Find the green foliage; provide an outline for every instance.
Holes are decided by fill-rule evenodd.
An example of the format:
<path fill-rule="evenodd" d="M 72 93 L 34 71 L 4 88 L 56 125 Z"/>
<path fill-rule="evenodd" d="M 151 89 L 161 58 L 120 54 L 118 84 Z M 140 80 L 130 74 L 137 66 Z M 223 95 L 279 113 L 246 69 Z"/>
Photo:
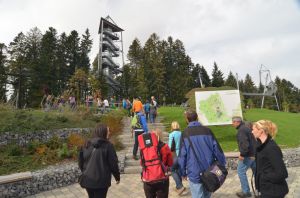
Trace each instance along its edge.
<path fill-rule="evenodd" d="M 212 86 L 215 87 L 219 87 L 224 86 L 224 84 L 223 73 L 219 69 L 216 62 L 214 62 L 214 64 L 212 74 Z"/>
<path fill-rule="evenodd" d="M 46 144 L 47 147 L 53 150 L 53 149 L 57 149 L 61 146 L 62 142 L 62 140 L 57 136 L 52 136 L 54 137 L 50 138 Z"/>
<path fill-rule="evenodd" d="M 232 87 L 237 88 L 237 83 L 236 79 L 232 73 L 231 71 L 230 71 L 228 76 L 226 80 L 224 85 L 227 86 L 228 86 Z"/>
<path fill-rule="evenodd" d="M 36 152 L 37 148 L 38 148 L 43 144 L 39 141 L 35 140 L 30 142 L 29 142 L 27 146 L 27 150 L 28 154 L 34 154 Z"/>
<path fill-rule="evenodd" d="M 62 115 L 58 115 L 60 116 L 57 116 L 56 120 L 60 122 L 64 123 L 68 121 L 68 118 Z"/>
<path fill-rule="evenodd" d="M 8 148 L 7 147 L 8 151 L 8 155 L 11 156 L 18 156 L 22 155 L 23 152 L 21 147 L 17 145 L 13 144 L 7 146 Z"/>
<path fill-rule="evenodd" d="M 58 157 L 62 159 L 63 158 L 69 158 L 71 156 L 71 152 L 70 152 L 68 147 L 66 143 L 65 143 L 61 146 L 63 147 L 59 149 L 58 152 Z"/>

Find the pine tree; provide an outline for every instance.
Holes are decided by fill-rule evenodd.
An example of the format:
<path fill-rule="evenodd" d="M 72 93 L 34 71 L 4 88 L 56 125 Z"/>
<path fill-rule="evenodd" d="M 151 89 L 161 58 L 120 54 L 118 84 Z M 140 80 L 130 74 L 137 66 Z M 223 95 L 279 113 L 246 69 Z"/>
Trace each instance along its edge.
<path fill-rule="evenodd" d="M 21 32 L 14 38 L 13 42 L 10 43 L 8 47 L 8 53 L 10 56 L 10 58 L 8 66 L 8 73 L 9 73 L 11 77 L 11 81 L 13 88 L 13 93 L 11 98 L 18 108 L 23 107 L 26 103 L 26 98 L 28 86 L 29 80 L 28 82 L 27 75 L 29 74 L 29 70 L 28 65 L 26 62 L 26 44 L 25 39 L 26 41 L 25 35 Z"/>
<path fill-rule="evenodd" d="M 79 63 L 80 65 L 80 39 L 77 31 L 73 30 L 67 38 L 66 43 L 67 62 L 68 69 L 68 73 L 69 77 L 72 76 L 77 68 L 80 68 Z"/>
<path fill-rule="evenodd" d="M 149 95 L 155 95 L 158 100 L 160 100 L 164 94 L 165 87 L 164 86 L 164 80 L 165 68 L 162 61 L 163 55 L 163 53 L 161 43 L 158 36 L 154 33 L 153 33 L 146 42 L 142 52 L 144 52 L 143 65 L 144 66 L 143 70 L 145 78 L 145 83 L 146 87 L 148 90 L 148 95 L 145 97 L 149 97 Z M 141 88 L 144 85 L 140 85 Z"/>
<path fill-rule="evenodd" d="M 57 32 L 54 28 L 50 27 L 45 33 L 42 37 L 41 42 L 41 49 L 40 56 L 39 65 L 36 66 L 35 69 L 36 70 L 38 75 L 35 76 L 33 88 L 35 93 L 34 92 L 35 97 L 41 98 L 45 94 L 44 91 L 45 88 L 49 90 L 49 94 L 52 94 L 56 96 L 61 93 L 59 91 L 57 64 L 58 63 L 57 58 L 57 44 L 58 46 Z M 40 99 L 36 101 L 40 103 Z M 38 103 L 32 105 L 37 106 Z"/>
<path fill-rule="evenodd" d="M 257 91 L 255 90 L 257 90 L 253 81 L 250 75 L 248 74 L 247 73 L 244 81 L 245 88 L 244 91 L 248 93 L 253 93 Z"/>
<path fill-rule="evenodd" d="M 29 80 L 27 97 L 27 103 L 30 107 L 34 107 L 39 105 L 41 101 L 42 97 L 42 94 L 39 94 L 43 91 L 39 88 L 39 86 L 41 82 L 40 76 L 47 72 L 47 67 L 41 68 L 40 70 L 41 46 L 42 34 L 40 30 L 36 27 L 29 30 L 29 31 L 26 35 L 25 39 L 26 53 L 26 63 L 29 69 L 29 76 L 27 76 Z"/>
<path fill-rule="evenodd" d="M 228 86 L 232 87 L 237 88 L 237 83 L 236 79 L 232 73 L 231 71 L 230 71 L 228 76 L 225 82 L 225 86 Z"/>
<path fill-rule="evenodd" d="M 56 64 L 57 72 L 57 85 L 58 93 L 62 93 L 66 88 L 66 85 L 70 77 L 69 70 L 69 56 L 67 51 L 68 47 L 67 35 L 63 32 L 59 37 L 58 39 L 57 48 L 57 52 L 56 56 L 57 60 Z"/>
<path fill-rule="evenodd" d="M 212 73 L 212 86 L 215 87 L 220 87 L 224 85 L 223 73 L 220 71 L 218 67 L 216 62 L 214 62 L 214 67 Z"/>
<path fill-rule="evenodd" d="M 87 73 L 90 69 L 90 60 L 88 54 L 90 53 L 92 45 L 92 39 L 90 37 L 89 29 L 86 29 L 85 34 L 82 35 L 83 38 L 82 39 L 80 45 L 80 60 L 79 67 L 86 71 Z"/>
<path fill-rule="evenodd" d="M 128 88 L 128 93 L 130 97 L 133 97 L 139 95 L 145 97 L 144 95 L 148 94 L 146 93 L 142 93 L 140 92 L 145 92 L 140 88 L 144 89 L 143 86 L 145 86 L 145 77 L 144 72 L 139 70 L 143 70 L 144 65 L 143 64 L 143 50 L 140 41 L 136 38 L 135 38 L 132 43 L 129 47 L 129 50 L 127 55 L 128 61 L 129 59 L 128 69 L 130 73 L 124 73 L 129 75 L 123 78 L 127 79 L 126 80 Z M 139 82 L 138 78 L 139 79 L 141 80 Z M 139 85 L 139 83 L 141 84 L 143 85 Z"/>

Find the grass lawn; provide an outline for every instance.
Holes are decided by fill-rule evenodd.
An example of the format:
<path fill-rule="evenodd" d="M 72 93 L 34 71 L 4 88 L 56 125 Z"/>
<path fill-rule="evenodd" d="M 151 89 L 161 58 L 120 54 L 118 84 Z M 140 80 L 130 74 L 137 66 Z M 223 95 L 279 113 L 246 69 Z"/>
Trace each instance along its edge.
<path fill-rule="evenodd" d="M 300 114 L 281 112 L 264 109 L 249 109 L 244 114 L 244 119 L 250 121 L 256 121 L 262 119 L 268 119 L 274 122 L 278 125 L 278 132 L 277 136 L 275 140 L 282 148 L 286 148 L 297 147 L 300 145 L 300 133 L 297 132 L 300 131 L 300 124 L 297 123 L 300 121 Z M 238 151 L 236 140 L 236 130 L 230 125 L 223 126 L 211 126 L 209 127 L 214 133 L 222 147 L 224 151 Z M 184 118 L 184 109 L 180 107 L 162 107 L 158 109 L 159 115 L 164 117 L 163 123 L 167 126 L 167 130 L 171 131 L 170 130 L 170 126 L 172 121 L 178 121 L 180 125 L 182 131 L 187 126 L 186 122 Z"/>
<path fill-rule="evenodd" d="M 94 128 L 98 122 L 103 122 L 106 116 L 97 116 L 92 112 L 88 109 L 84 107 L 79 107 L 76 111 L 72 111 L 68 108 L 66 108 L 61 112 L 55 110 L 47 112 L 39 109 L 34 109 L 18 110 L 11 108 L 13 107 L 5 106 L 0 104 L 0 133 L 12 131 L 13 132 L 23 132 L 23 133 L 42 130 L 46 130 L 66 128 Z M 121 111 L 116 111 L 122 116 L 125 114 Z"/>

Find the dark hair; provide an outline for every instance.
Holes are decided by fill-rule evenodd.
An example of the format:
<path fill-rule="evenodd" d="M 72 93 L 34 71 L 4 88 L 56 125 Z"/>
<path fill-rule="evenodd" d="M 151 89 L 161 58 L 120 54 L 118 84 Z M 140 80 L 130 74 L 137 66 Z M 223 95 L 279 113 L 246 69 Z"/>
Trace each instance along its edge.
<path fill-rule="evenodd" d="M 95 138 L 97 137 L 103 139 L 107 139 L 108 129 L 107 125 L 105 124 L 100 123 L 99 125 L 98 123 L 94 131 L 93 136 Z"/>
<path fill-rule="evenodd" d="M 186 117 L 189 123 L 190 122 L 197 121 L 198 120 L 198 116 L 196 112 L 197 111 L 191 110 L 187 110 L 186 113 Z"/>

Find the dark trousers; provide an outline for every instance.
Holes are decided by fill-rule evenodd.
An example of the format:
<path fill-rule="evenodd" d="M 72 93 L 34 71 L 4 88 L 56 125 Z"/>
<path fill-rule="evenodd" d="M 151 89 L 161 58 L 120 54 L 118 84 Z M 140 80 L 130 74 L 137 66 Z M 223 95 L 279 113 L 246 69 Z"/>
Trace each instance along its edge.
<path fill-rule="evenodd" d="M 145 113 L 147 122 L 149 121 L 149 112 L 147 112 Z"/>
<path fill-rule="evenodd" d="M 166 180 L 161 182 L 154 183 L 148 184 L 150 183 L 144 183 L 144 190 L 146 198 L 168 198 L 169 188 L 169 179 Z"/>
<path fill-rule="evenodd" d="M 138 145 L 138 137 L 139 135 L 145 133 L 142 131 L 135 132 L 137 131 L 134 132 L 135 136 L 134 144 L 133 151 L 133 156 L 136 156 L 137 155 Z"/>
<path fill-rule="evenodd" d="M 106 198 L 107 193 L 108 189 L 108 188 L 92 189 L 87 188 L 86 190 L 88 194 L 88 197 L 91 198 Z"/>

